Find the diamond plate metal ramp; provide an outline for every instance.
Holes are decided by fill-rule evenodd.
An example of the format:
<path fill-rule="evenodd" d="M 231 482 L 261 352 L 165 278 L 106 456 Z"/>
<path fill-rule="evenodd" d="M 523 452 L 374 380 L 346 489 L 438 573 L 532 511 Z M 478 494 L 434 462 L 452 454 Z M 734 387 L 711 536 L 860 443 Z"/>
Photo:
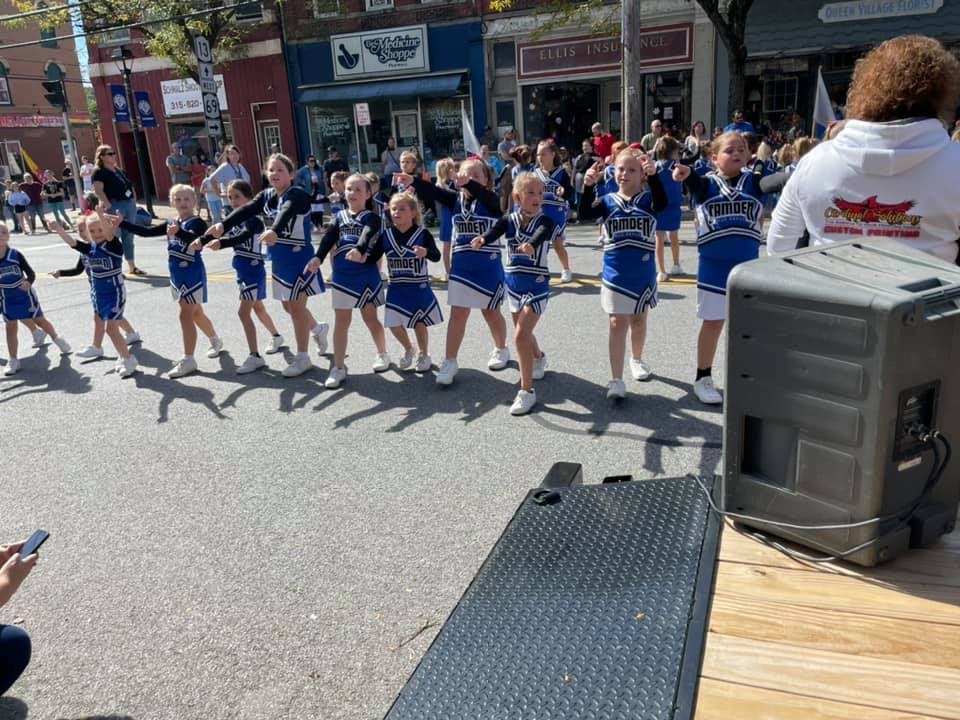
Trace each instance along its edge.
<path fill-rule="evenodd" d="M 720 526 L 693 478 L 672 479 L 533 490 L 523 503 L 386 716 L 388 720 L 684 720 L 692 717 L 711 595 Z"/>

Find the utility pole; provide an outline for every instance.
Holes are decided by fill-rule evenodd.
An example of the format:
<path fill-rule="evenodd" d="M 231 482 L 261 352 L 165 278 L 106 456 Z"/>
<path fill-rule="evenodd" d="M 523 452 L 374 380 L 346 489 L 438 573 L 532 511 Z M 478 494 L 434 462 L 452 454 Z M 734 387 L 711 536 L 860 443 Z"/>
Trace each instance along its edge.
<path fill-rule="evenodd" d="M 62 77 L 57 80 L 46 81 L 42 83 L 47 92 L 44 97 L 54 106 L 61 110 L 67 144 L 67 158 L 71 166 L 73 183 L 78 203 L 83 199 L 82 186 L 79 171 L 79 163 L 77 162 L 68 111 L 69 105 L 65 83 Z"/>
<path fill-rule="evenodd" d="M 642 113 L 643 85 L 643 74 L 641 66 L 640 37 L 640 14 L 641 0 L 621 0 L 622 92 L 622 115 L 623 139 L 629 142 L 638 141 L 643 136 L 645 123 Z"/>

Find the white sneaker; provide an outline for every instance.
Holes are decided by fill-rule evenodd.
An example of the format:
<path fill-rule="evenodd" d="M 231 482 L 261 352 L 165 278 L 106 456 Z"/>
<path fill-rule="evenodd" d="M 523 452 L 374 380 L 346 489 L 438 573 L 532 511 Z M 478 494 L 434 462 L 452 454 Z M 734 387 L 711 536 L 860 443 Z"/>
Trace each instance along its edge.
<path fill-rule="evenodd" d="M 338 389 L 347 376 L 347 371 L 346 367 L 340 368 L 332 366 L 324 383 L 325 387 L 329 389 Z"/>
<path fill-rule="evenodd" d="M 608 383 L 607 390 L 607 399 L 624 399 L 626 396 L 626 388 L 622 379 L 613 379 Z"/>
<path fill-rule="evenodd" d="M 535 391 L 526 391 L 521 389 L 518 392 L 510 409 L 510 414 L 516 416 L 524 415 L 530 412 L 536 404 L 536 396 Z"/>
<path fill-rule="evenodd" d="M 456 359 L 448 359 L 450 358 L 444 360 L 436 377 L 436 385 L 447 386 L 451 385 L 458 371 L 458 364 Z"/>
<path fill-rule="evenodd" d="M 658 272 L 657 275 L 657 281 L 660 282 L 666 282 L 669 278 L 669 276 L 664 272 Z"/>
<path fill-rule="evenodd" d="M 495 348 L 491 353 L 487 366 L 489 370 L 501 370 L 505 368 L 510 360 L 510 353 L 509 348 L 506 347 L 498 349 Z"/>
<path fill-rule="evenodd" d="M 79 359 L 92 360 L 102 357 L 104 353 L 101 347 L 89 345 L 74 355 Z"/>
<path fill-rule="evenodd" d="M 303 374 L 311 370 L 314 366 L 308 355 L 304 355 L 296 354 L 289 364 L 283 369 L 282 374 L 285 377 L 295 377 Z"/>
<path fill-rule="evenodd" d="M 223 341 L 217 336 L 210 338 L 210 346 L 206 354 L 207 357 L 212 359 L 218 357 L 223 349 Z"/>
<path fill-rule="evenodd" d="M 543 378 L 548 365 L 547 361 L 547 357 L 544 353 L 540 358 L 534 358 L 532 377 L 533 379 L 538 380 Z"/>
<path fill-rule="evenodd" d="M 389 370 L 391 363 L 391 359 L 388 353 L 378 353 L 378 354 L 372 366 L 373 371 L 376 373 L 381 373 Z"/>
<path fill-rule="evenodd" d="M 44 343 L 47 336 L 46 332 L 38 327 L 32 331 L 33 343 L 33 347 L 36 348 L 43 346 Z"/>
<path fill-rule="evenodd" d="M 122 378 L 130 377 L 136 373 L 138 365 L 138 361 L 135 355 L 131 354 L 124 360 L 117 361 L 116 372 Z"/>
<path fill-rule="evenodd" d="M 245 360 L 236 370 L 236 374 L 240 375 L 252 373 L 266 365 L 265 361 L 261 356 L 250 354 Z"/>
<path fill-rule="evenodd" d="M 125 343 L 129 346 L 133 344 L 143 342 L 139 333 L 135 331 L 131 331 L 125 335 Z"/>
<path fill-rule="evenodd" d="M 397 366 L 399 370 L 404 371 L 413 369 L 414 364 L 416 357 L 414 350 L 411 348 L 410 350 L 406 350 L 401 358 L 397 361 Z"/>
<path fill-rule="evenodd" d="M 633 378 L 638 381 L 646 381 L 650 379 L 652 375 L 652 372 L 649 366 L 641 360 L 630 357 L 630 367 Z"/>
<path fill-rule="evenodd" d="M 325 322 L 319 322 L 312 330 L 311 332 L 318 349 L 318 354 L 323 355 L 327 352 L 328 346 L 328 342 L 329 324 Z"/>
<path fill-rule="evenodd" d="M 275 354 L 281 351 L 285 345 L 283 336 L 278 334 L 272 337 L 265 350 L 265 354 Z"/>
<path fill-rule="evenodd" d="M 683 269 L 679 263 L 674 264 L 670 271 L 670 275 L 673 276 L 683 275 L 685 274 Z"/>
<path fill-rule="evenodd" d="M 560 283 L 567 283 L 572 281 L 573 277 L 572 271 L 568 269 L 564 269 L 561 273 L 560 278 Z"/>
<path fill-rule="evenodd" d="M 10 358 L 8 360 L 4 375 L 11 376 L 15 374 L 19 371 L 21 363 L 19 359 L 15 358 Z"/>
<path fill-rule="evenodd" d="M 54 340 L 54 344 L 59 348 L 62 354 L 69 354 L 71 351 L 71 347 L 67 340 L 61 335 Z"/>
<path fill-rule="evenodd" d="M 428 372 L 433 368 L 433 363 L 430 355 L 420 355 L 417 359 L 415 367 L 415 372 L 422 373 Z"/>
<path fill-rule="evenodd" d="M 177 378 L 182 377 L 197 371 L 198 367 L 195 358 L 190 356 L 182 358 L 169 372 L 167 377 L 172 378 Z"/>
<path fill-rule="evenodd" d="M 694 383 L 694 392 L 696 396 L 702 403 L 710 405 L 717 405 L 722 404 L 723 400 L 722 394 L 715 387 L 712 376 L 706 376 L 701 378 Z"/>

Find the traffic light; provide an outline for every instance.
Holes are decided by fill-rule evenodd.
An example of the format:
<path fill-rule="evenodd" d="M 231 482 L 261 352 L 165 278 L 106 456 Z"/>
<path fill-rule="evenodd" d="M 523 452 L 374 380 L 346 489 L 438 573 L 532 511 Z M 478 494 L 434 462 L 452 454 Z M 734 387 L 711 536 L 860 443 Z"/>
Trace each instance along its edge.
<path fill-rule="evenodd" d="M 43 88 L 47 91 L 44 96 L 47 101 L 53 106 L 66 112 L 67 106 L 66 90 L 62 79 L 42 81 Z"/>

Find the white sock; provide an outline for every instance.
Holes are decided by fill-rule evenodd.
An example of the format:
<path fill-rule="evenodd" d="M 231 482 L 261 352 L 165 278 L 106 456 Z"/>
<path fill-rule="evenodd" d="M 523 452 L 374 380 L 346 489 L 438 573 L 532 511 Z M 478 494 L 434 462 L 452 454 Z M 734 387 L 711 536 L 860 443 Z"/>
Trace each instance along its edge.
<path fill-rule="evenodd" d="M 192 361 L 195 359 L 194 358 L 193 354 L 189 354 L 183 356 L 182 360 L 187 361 Z"/>
<path fill-rule="evenodd" d="M 321 334 L 324 328 L 323 323 L 318 322 L 311 330 L 312 334 L 317 335 Z"/>
<path fill-rule="evenodd" d="M 297 355 L 297 359 L 300 360 L 305 360 L 309 361 L 310 357 L 308 352 L 298 352 Z"/>

